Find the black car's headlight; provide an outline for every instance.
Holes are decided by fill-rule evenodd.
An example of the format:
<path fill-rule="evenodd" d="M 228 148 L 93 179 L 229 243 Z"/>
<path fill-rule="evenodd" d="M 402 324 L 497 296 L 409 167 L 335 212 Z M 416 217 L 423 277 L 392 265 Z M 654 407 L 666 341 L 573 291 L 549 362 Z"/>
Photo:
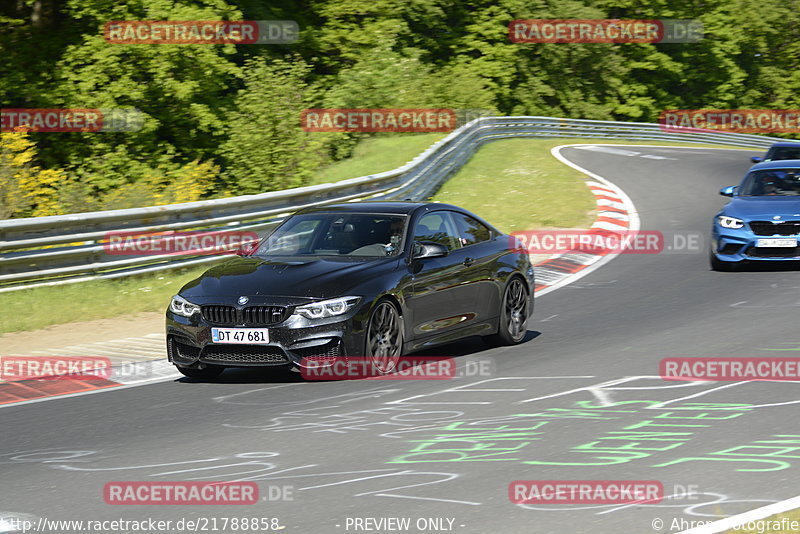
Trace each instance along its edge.
<path fill-rule="evenodd" d="M 186 317 L 190 317 L 196 313 L 199 313 L 200 309 L 199 306 L 188 301 L 179 295 L 176 295 L 172 297 L 170 304 L 170 310 L 174 313 Z"/>
<path fill-rule="evenodd" d="M 742 228 L 744 225 L 744 221 L 740 219 L 723 215 L 718 216 L 718 221 L 721 226 L 725 228 L 736 229 Z"/>
<path fill-rule="evenodd" d="M 310 319 L 321 319 L 345 314 L 355 306 L 361 299 L 361 297 L 353 296 L 348 296 L 321 301 L 295 307 L 294 313 Z"/>

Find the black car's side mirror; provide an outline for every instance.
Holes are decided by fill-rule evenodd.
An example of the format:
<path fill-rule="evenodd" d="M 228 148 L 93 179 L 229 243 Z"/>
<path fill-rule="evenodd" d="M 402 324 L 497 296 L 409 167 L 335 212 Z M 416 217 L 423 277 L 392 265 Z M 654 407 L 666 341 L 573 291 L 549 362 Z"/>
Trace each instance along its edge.
<path fill-rule="evenodd" d="M 750 158 L 753 163 L 758 163 L 762 162 L 763 158 L 758 156 L 754 156 Z"/>
<path fill-rule="evenodd" d="M 432 242 L 415 242 L 413 250 L 413 259 L 421 259 L 447 256 L 449 252 L 446 246 Z"/>
<path fill-rule="evenodd" d="M 728 187 L 723 187 L 719 192 L 720 195 L 729 197 L 733 197 L 736 191 L 737 187 L 735 186 L 726 186 Z"/>

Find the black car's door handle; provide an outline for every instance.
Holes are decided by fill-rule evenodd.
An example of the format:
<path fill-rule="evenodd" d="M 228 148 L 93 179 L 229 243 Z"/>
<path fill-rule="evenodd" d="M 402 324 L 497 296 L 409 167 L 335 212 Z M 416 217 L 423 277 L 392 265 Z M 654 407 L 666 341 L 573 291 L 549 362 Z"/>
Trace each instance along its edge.
<path fill-rule="evenodd" d="M 463 262 L 464 265 L 468 267 L 472 265 L 473 264 L 475 260 L 473 258 L 467 257 Z"/>

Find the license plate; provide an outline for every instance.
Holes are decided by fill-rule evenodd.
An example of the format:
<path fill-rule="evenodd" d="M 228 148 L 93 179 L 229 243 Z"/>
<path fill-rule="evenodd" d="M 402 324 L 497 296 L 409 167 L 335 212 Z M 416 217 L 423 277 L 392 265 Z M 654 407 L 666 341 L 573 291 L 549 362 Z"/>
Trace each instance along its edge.
<path fill-rule="evenodd" d="M 764 239 L 758 239 L 756 245 L 758 247 L 783 248 L 792 248 L 797 247 L 797 238 L 766 238 Z"/>
<path fill-rule="evenodd" d="M 227 328 L 212 328 L 212 343 L 240 344 L 265 344 L 269 342 L 268 329 Z"/>

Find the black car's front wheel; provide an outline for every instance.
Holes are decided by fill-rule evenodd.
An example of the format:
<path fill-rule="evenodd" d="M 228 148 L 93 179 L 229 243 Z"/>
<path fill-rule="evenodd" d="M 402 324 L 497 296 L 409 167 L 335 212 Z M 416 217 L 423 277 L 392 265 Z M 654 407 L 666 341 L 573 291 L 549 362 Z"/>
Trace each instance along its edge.
<path fill-rule="evenodd" d="M 402 353 L 403 341 L 402 317 L 397 308 L 389 299 L 382 299 L 375 306 L 370 314 L 366 333 L 365 354 L 377 371 L 384 374 L 393 371 Z"/>
<path fill-rule="evenodd" d="M 528 307 L 529 303 L 528 291 L 524 283 L 519 277 L 515 276 L 507 284 L 504 291 L 499 312 L 499 325 L 497 333 L 486 338 L 489 343 L 495 345 L 512 345 L 520 343 L 524 338 L 527 332 Z"/>
<path fill-rule="evenodd" d="M 180 373 L 187 377 L 200 380 L 210 380 L 216 378 L 224 371 L 224 367 L 215 367 L 209 366 L 202 368 L 191 368 L 176 366 Z"/>

